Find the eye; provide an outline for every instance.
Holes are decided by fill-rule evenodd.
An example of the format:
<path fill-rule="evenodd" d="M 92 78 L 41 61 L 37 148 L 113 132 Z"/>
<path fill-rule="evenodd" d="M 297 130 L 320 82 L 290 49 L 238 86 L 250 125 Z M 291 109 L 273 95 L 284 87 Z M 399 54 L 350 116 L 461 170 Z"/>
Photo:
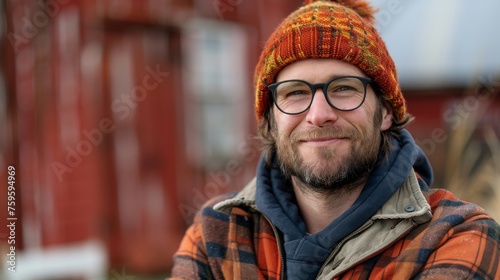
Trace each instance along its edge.
<path fill-rule="evenodd" d="M 349 91 L 354 90 L 356 89 L 350 86 L 344 85 L 339 86 L 336 90 L 337 91 Z"/>
<path fill-rule="evenodd" d="M 295 96 L 302 96 L 311 94 L 308 92 L 310 91 L 304 90 L 295 90 L 290 92 L 289 92 L 284 96 L 287 98 L 293 98 Z"/>
<path fill-rule="evenodd" d="M 344 78 L 346 79 L 337 80 L 333 82 L 329 85 L 328 90 L 329 94 L 333 94 L 338 95 L 336 94 L 348 95 L 352 94 L 361 93 L 364 91 L 364 87 L 362 82 L 360 80 L 351 78 Z"/>

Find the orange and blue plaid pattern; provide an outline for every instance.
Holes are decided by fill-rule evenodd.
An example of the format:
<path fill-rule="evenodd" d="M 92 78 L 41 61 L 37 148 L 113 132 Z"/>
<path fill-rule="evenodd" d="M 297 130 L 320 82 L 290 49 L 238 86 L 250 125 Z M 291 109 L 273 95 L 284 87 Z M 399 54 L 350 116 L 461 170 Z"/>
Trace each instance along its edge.
<path fill-rule="evenodd" d="M 417 226 L 401 239 L 386 248 L 375 256 L 359 264 L 333 279 L 500 279 L 500 227 L 479 206 L 458 200 L 449 191 L 433 189 L 424 193 L 433 213 L 433 217 L 430 222 Z M 175 257 L 175 264 L 172 277 L 180 279 L 281 279 L 282 263 L 276 238 L 271 226 L 263 216 L 254 210 L 235 207 L 231 210 L 231 214 L 216 212 L 212 207 L 216 202 L 224 200 L 231 196 L 225 195 L 212 200 L 198 213 L 193 224 L 188 230 Z"/>
<path fill-rule="evenodd" d="M 279 279 L 281 263 L 275 235 L 269 223 L 256 212 L 246 212 L 239 208 L 233 208 L 231 215 L 224 214 L 211 209 L 215 203 L 231 197 L 226 195 L 213 200 L 196 216 L 192 226 L 188 229 L 175 258 L 175 265 L 172 276 L 185 279 Z"/>

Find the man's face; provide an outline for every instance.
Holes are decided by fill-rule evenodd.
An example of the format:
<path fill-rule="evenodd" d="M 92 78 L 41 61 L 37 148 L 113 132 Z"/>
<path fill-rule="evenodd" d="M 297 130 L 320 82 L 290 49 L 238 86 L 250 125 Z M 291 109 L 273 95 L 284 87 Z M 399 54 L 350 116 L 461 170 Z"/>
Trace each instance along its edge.
<path fill-rule="evenodd" d="M 380 132 L 388 129 L 392 123 L 392 112 L 387 108 L 379 104 L 373 88 L 368 85 L 365 101 L 360 107 L 352 111 L 339 111 L 329 106 L 320 88 L 316 93 L 312 104 L 308 111 L 297 115 L 286 115 L 273 106 L 273 114 L 275 122 L 272 133 L 276 140 L 277 154 L 283 171 L 289 176 L 293 176 L 314 189 L 325 191 L 339 189 L 351 185 L 370 171 L 376 161 L 380 145 Z M 310 83 L 324 83 L 338 76 L 361 76 L 366 77 L 360 69 L 353 65 L 335 59 L 307 59 L 290 64 L 281 70 L 277 77 L 276 82 L 294 79 L 304 80 Z"/>

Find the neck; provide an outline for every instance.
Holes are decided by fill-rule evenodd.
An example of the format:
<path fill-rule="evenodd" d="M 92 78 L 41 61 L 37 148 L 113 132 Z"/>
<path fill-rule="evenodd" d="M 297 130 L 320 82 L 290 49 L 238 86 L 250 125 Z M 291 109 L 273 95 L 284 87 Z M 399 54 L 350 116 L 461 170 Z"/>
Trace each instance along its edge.
<path fill-rule="evenodd" d="M 292 183 L 298 205 L 303 219 L 306 225 L 308 233 L 313 234 L 321 231 L 348 209 L 349 209 L 359 196 L 366 182 L 366 180 L 354 186 L 350 186 L 349 188 L 339 189 L 327 193 L 323 192 L 319 192 L 308 186 L 296 178 L 292 176 Z"/>

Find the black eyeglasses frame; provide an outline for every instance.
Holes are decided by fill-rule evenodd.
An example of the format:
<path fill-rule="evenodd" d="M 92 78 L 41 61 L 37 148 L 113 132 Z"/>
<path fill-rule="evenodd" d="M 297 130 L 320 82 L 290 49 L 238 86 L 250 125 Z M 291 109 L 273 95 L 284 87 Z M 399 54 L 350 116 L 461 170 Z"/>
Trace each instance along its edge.
<path fill-rule="evenodd" d="M 372 85 L 376 92 L 376 87 L 374 86 L 373 79 L 367 77 L 357 76 L 338 76 L 325 83 L 319 83 L 313 84 L 303 80 L 298 79 L 286 80 L 275 83 L 269 84 L 267 87 L 271 94 L 272 103 L 274 103 L 279 110 L 285 114 L 292 115 L 296 115 L 301 114 L 307 111 L 311 106 L 314 100 L 317 89 L 322 89 L 323 94 L 328 104 L 333 108 L 340 111 L 352 111 L 357 109 L 365 102 L 368 85 Z M 332 104 L 327 94 L 328 87 L 333 81 L 345 78 L 355 78 L 359 80 L 363 83 L 364 89 L 364 93 L 363 98 L 359 105 L 353 108 L 349 109 L 342 109 L 338 108 Z M 276 94 L 276 90 L 279 85 L 286 82 L 292 82 L 296 81 L 304 83 L 311 89 L 312 95 L 311 101 L 309 105 L 303 110 L 299 112 L 293 113 L 289 113 L 284 111 L 277 103 Z"/>

